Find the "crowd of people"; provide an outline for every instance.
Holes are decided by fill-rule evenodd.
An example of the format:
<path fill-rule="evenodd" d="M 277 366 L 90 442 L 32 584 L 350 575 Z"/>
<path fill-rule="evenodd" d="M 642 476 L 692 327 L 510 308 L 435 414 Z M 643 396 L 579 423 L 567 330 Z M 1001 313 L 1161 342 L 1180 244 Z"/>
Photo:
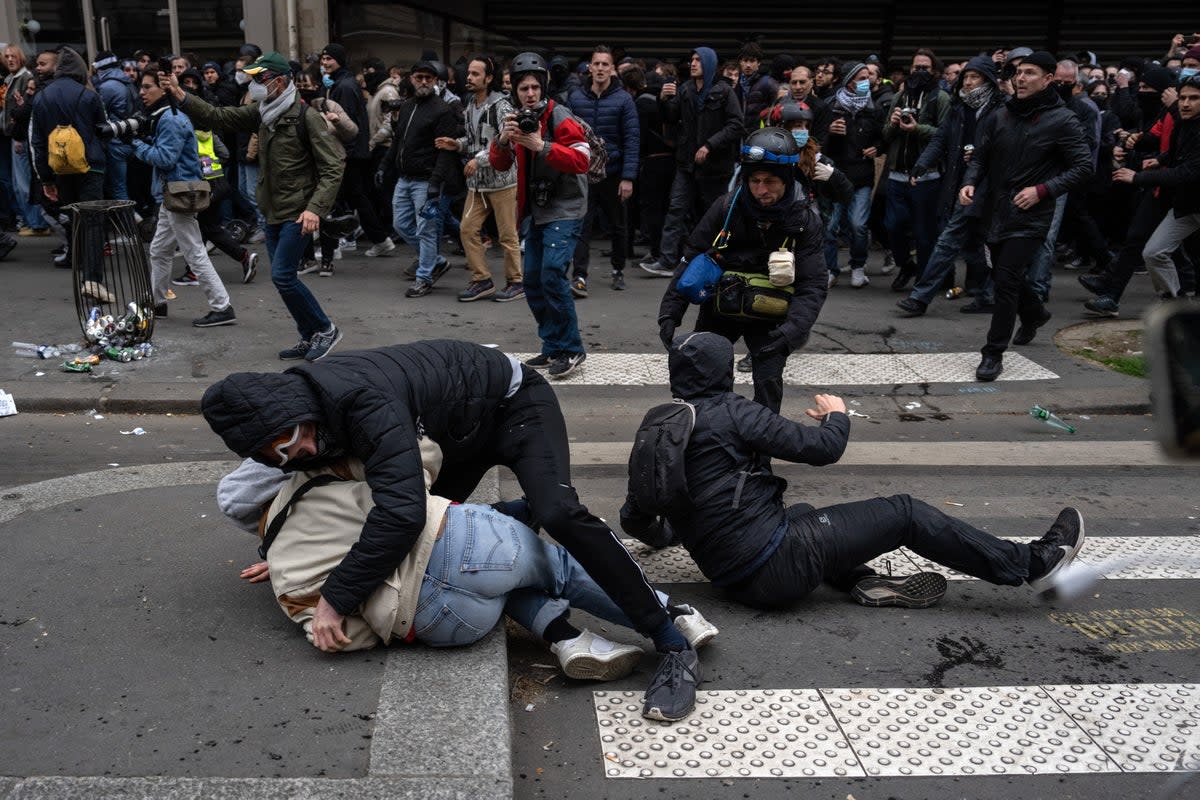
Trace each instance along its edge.
<path fill-rule="evenodd" d="M 597 289 L 590 268 L 591 239 L 606 236 L 611 290 L 624 290 L 627 266 L 670 280 L 656 319 L 665 344 L 689 305 L 675 285 L 697 256 L 709 257 L 729 272 L 767 275 L 769 252 L 791 252 L 795 282 L 785 285 L 783 314 L 731 313 L 715 300 L 701 302 L 697 328 L 747 339 L 751 352 L 738 368 L 754 373 L 758 399 L 777 408 L 782 361 L 804 344 L 829 289 L 869 287 L 868 254 L 877 246 L 901 316 L 924 316 L 939 295 L 962 299 L 961 312 L 992 315 L 977 378 L 994 380 L 1008 344 L 1026 344 L 1049 318 L 1045 305 L 1057 269 L 1074 270 L 1087 293 L 1086 314 L 1116 316 L 1128 281 L 1143 269 L 1163 298 L 1194 294 L 1200 205 L 1199 36 L 1176 35 L 1163 55 L 1104 59 L 1089 51 L 1062 57 L 1017 46 L 949 64 L 924 46 L 892 71 L 873 54 L 850 60 L 769 55 L 751 40 L 728 62 L 702 45 L 680 60 L 638 57 L 601 44 L 579 61 L 527 52 L 503 62 L 490 54 L 467 54 L 449 66 L 428 53 L 414 64 L 388 66 L 377 57 L 351 63 L 343 46 L 333 42 L 301 64 L 247 43 L 225 62 L 180 55 L 100 53 L 90 65 L 69 46 L 28 54 L 17 45 L 5 47 L 0 142 L 0 255 L 20 237 L 62 237 L 52 257 L 59 267 L 79 262 L 82 292 L 97 302 L 112 302 L 91 253 L 71 254 L 71 202 L 130 199 L 147 229 L 155 311 L 164 317 L 176 286 L 203 286 L 211 310 L 192 324 L 203 327 L 237 322 L 229 294 L 209 254 L 215 247 L 239 264 L 234 278 L 249 283 L 257 273 L 256 244 L 265 242 L 272 280 L 295 321 L 300 340 L 280 358 L 317 360 L 343 336 L 299 276 L 333 276 L 335 261 L 361 246 L 366 257 L 390 257 L 403 242 L 415 250 L 406 298 L 427 297 L 461 254 L 469 274 L 457 300 L 527 301 L 542 345 L 531 365 L 558 379 L 573 373 L 586 359 L 574 303 Z M 202 181 L 212 188 L 203 208 L 180 207 L 169 187 Z M 492 245 L 503 254 L 503 282 L 487 262 Z M 780 133 L 763 147 L 753 141 L 766 128 Z"/>

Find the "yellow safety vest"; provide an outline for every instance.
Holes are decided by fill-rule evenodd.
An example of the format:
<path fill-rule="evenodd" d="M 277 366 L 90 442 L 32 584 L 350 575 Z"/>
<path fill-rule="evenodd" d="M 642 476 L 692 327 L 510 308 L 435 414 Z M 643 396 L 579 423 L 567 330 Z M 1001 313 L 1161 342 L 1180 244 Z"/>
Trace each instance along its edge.
<path fill-rule="evenodd" d="M 215 151 L 214 137 L 211 131 L 196 130 L 195 134 L 197 143 L 197 148 L 204 180 L 213 180 L 223 175 L 223 166 Z"/>

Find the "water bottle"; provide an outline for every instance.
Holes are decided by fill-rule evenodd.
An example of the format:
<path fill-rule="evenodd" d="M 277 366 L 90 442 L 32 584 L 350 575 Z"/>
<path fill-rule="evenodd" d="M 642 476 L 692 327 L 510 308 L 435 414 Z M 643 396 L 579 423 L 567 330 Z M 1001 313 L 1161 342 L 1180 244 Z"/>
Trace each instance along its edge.
<path fill-rule="evenodd" d="M 1029 412 L 1031 416 L 1044 422 L 1051 427 L 1072 434 L 1076 433 L 1076 428 L 1068 424 L 1052 412 L 1035 404 Z"/>
<path fill-rule="evenodd" d="M 11 345 L 14 349 L 14 355 L 21 357 L 38 357 L 38 345 L 26 342 L 13 341 Z"/>

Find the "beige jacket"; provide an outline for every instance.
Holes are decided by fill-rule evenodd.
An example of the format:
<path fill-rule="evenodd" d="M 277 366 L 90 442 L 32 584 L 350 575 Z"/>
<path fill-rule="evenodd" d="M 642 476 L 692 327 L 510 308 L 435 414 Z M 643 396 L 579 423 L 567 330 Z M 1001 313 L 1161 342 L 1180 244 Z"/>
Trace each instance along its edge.
<path fill-rule="evenodd" d="M 295 473 L 276 496 L 265 517 L 268 525 L 303 484 L 319 474 L 332 473 L 343 479 L 310 489 L 293 507 L 267 554 L 272 589 L 281 607 L 290 618 L 303 626 L 308 639 L 312 643 L 312 621 L 325 579 L 357 542 L 364 520 L 374 506 L 362 463 L 356 459 L 345 462 L 347 471 L 330 468 Z M 346 617 L 345 632 L 351 643 L 344 650 L 369 649 L 396 636 L 403 639 L 411 629 L 425 570 L 450 501 L 426 494 L 426 524 L 412 550 L 396 570 L 368 597 L 357 613 Z M 441 462 L 440 448 L 429 439 L 420 440 L 427 489 L 436 478 Z"/>

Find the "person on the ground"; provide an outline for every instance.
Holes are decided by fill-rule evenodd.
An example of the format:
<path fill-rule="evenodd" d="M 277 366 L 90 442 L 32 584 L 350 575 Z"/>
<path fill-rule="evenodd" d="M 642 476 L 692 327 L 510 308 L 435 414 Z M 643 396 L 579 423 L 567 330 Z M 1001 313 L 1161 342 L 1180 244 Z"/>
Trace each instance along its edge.
<path fill-rule="evenodd" d="M 611 237 L 611 287 L 622 292 L 625 288 L 624 271 L 629 244 L 626 237 L 633 234 L 629 229 L 627 204 L 632 197 L 638 172 L 640 147 L 640 126 L 635 102 L 616 77 L 611 49 L 605 45 L 597 45 L 591 56 L 589 81 L 583 86 L 569 93 L 566 105 L 603 140 L 607 155 L 605 179 L 588 185 L 588 209 L 574 250 L 572 288 L 576 297 L 587 296 L 591 234 L 601 212 L 607 220 Z"/>
<path fill-rule="evenodd" d="M 985 202 L 983 217 L 989 220 L 988 242 L 991 252 L 996 301 L 976 377 L 980 382 L 994 381 L 1003 371 L 1002 357 L 1009 344 L 1028 345 L 1051 316 L 1026 279 L 1030 264 L 1049 231 L 1054 211 L 1053 198 L 1084 185 L 1093 172 L 1090 153 L 1077 117 L 1065 105 L 1052 85 L 1058 61 L 1051 54 L 1040 50 L 1021 60 L 1014 77 L 1015 95 L 984 121 L 958 197 L 965 206 L 977 201 Z M 976 198 L 977 189 L 986 176 L 990 186 Z M 1021 324 L 1014 337 L 1013 330 L 1018 318 Z"/>
<path fill-rule="evenodd" d="M 684 717 L 694 706 L 699 660 L 636 564 L 608 526 L 584 508 L 571 482 L 567 431 L 555 393 L 539 373 L 498 350 L 467 342 L 439 340 L 350 352 L 280 373 L 236 373 L 212 385 L 203 396 L 202 411 L 212 428 L 236 454 L 292 471 L 320 466 L 338 457 L 354 456 L 363 462 L 375 506 L 362 527 L 358 542 L 325 581 L 314 615 L 314 634 L 318 646 L 335 642 L 345 616 L 358 607 L 412 550 L 427 521 L 418 440 L 419 431 L 443 448 L 444 467 L 431 493 L 458 503 L 465 500 L 492 466 L 504 465 L 513 471 L 534 517 L 546 532 L 569 551 L 664 656 L 647 701 L 647 712 L 669 720 Z M 289 443 L 298 423 L 313 422 L 316 432 L 282 465 L 267 459 L 263 452 L 277 440 Z"/>
<path fill-rule="evenodd" d="M 664 120 L 676 129 L 676 167 L 661 243 L 662 267 L 675 271 L 684 244 L 695 223 L 727 189 L 737 160 L 737 149 L 745 131 L 740 104 L 730 85 L 717 79 L 717 54 L 709 47 L 697 47 L 691 56 L 689 78 L 680 85 L 672 82 L 665 83 L 660 93 Z"/>
<path fill-rule="evenodd" d="M 924 271 L 918 278 L 909 296 L 897 302 L 903 317 L 915 317 L 923 315 L 937 294 L 945 290 L 948 279 L 953 283 L 956 258 L 962 257 L 967 266 L 966 291 L 974 300 L 962 309 L 966 313 L 989 310 L 992 305 L 981 215 L 982 205 L 963 205 L 958 202 L 958 193 L 968 164 L 973 156 L 977 134 L 982 123 L 1003 103 L 1004 97 L 998 87 L 998 73 L 993 60 L 987 56 L 977 56 L 967 63 L 953 88 L 955 98 L 947 115 L 910 172 L 910 185 L 931 170 L 940 169 L 942 173 L 942 186 L 938 204 L 938 218 L 946 220 Z"/>
<path fill-rule="evenodd" d="M 465 105 L 465 134 L 458 138 L 443 137 L 436 140 L 437 147 L 461 154 L 467 160 L 463 168 L 468 191 L 460 227 L 462 244 L 470 274 L 469 284 L 457 295 L 460 302 L 469 302 L 489 298 L 497 302 L 510 302 L 524 297 L 520 245 L 517 227 L 517 180 L 515 164 L 504 170 L 498 170 L 490 164 L 489 147 L 499 136 L 505 119 L 512 111 L 512 104 L 498 88 L 498 67 L 491 57 L 481 54 L 471 57 L 466 67 L 464 80 L 468 95 Z M 482 235 L 483 227 L 489 216 L 494 220 L 504 258 L 505 285 L 497 290 L 486 256 Z"/>
<path fill-rule="evenodd" d="M 235 324 L 236 316 L 227 291 L 209 257 L 195 212 L 170 210 L 166 197 L 173 182 L 197 182 L 205 179 L 197 147 L 196 132 L 190 119 L 170 102 L 157 69 L 143 71 L 139 86 L 141 101 L 151 120 L 149 136 L 132 139 L 132 152 L 135 157 L 153 167 L 151 186 L 159 209 L 154 237 L 149 248 L 150 274 L 155 316 L 164 319 L 168 314 L 167 297 L 173 255 L 177 247 L 206 295 L 210 311 L 192 322 L 194 327 L 212 327 Z"/>
<path fill-rule="evenodd" d="M 851 429 L 842 398 L 818 393 L 806 415 L 821 422 L 818 428 L 790 420 L 733 392 L 733 347 L 725 337 L 701 332 L 676 336 L 669 355 L 671 395 L 692 405 L 696 416 L 683 457 L 687 494 L 664 519 L 660 510 L 641 508 L 633 486 L 620 513 L 622 527 L 629 535 L 657 546 L 681 543 L 707 578 L 735 600 L 758 609 L 790 608 L 827 581 L 866 605 L 923 608 L 937 602 L 946 592 L 946 579 L 935 572 L 896 577 L 876 575 L 865 563 L 900 547 L 952 569 L 998 585 L 1017 586 L 1026 582 L 1039 593 L 1051 589 L 1058 575 L 1076 557 L 1084 541 L 1084 521 L 1076 508 L 1064 508 L 1042 538 L 1028 544 L 997 538 L 904 493 L 819 508 L 803 502 L 788 506 L 782 501 L 788 483 L 771 472 L 770 458 L 820 467 L 838 462 L 844 453 Z"/>
<path fill-rule="evenodd" d="M 541 347 L 539 353 L 525 363 L 533 369 L 546 369 L 550 378 L 564 379 L 580 368 L 586 358 L 567 271 L 587 209 L 587 176 L 590 160 L 590 147 L 583 128 L 566 107 L 545 96 L 549 72 L 543 59 L 535 53 L 521 53 L 510 62 L 509 69 L 518 112 L 507 115 L 499 136 L 489 145 L 490 165 L 504 171 L 516 163 L 518 221 L 528 218 L 523 267 L 526 300 L 537 323 Z"/>
<path fill-rule="evenodd" d="M 332 208 L 340 184 L 344 153 L 318 112 L 302 104 L 287 60 L 274 51 L 263 54 L 239 70 L 249 78 L 251 103 L 232 108 L 216 108 L 183 91 L 172 74 L 161 79 L 184 111 L 202 130 L 257 132 L 259 170 L 256 202 L 267 219 L 266 239 L 272 281 L 296 324 L 300 339 L 295 345 L 279 352 L 279 359 L 316 361 L 326 356 L 341 340 L 342 334 L 298 276 L 305 249 Z"/>
<path fill-rule="evenodd" d="M 630 621 L 563 547 L 540 538 L 533 529 L 524 500 L 486 504 L 458 504 L 427 493 L 441 471 L 441 448 L 427 438 L 419 439 L 426 491 L 425 523 L 412 550 L 356 612 L 347 616 L 341 634 L 321 649 L 327 652 L 348 652 L 390 643 L 419 641 L 434 647 L 469 645 L 484 637 L 505 613 L 549 645 L 565 675 L 574 679 L 613 680 L 627 676 L 644 654 L 640 647 L 614 642 L 587 630 L 580 631 L 569 621 L 572 607 L 615 624 L 631 628 Z M 326 466 L 289 473 L 248 459 L 219 482 L 217 500 L 222 511 L 240 527 L 259 534 L 261 560 L 241 571 L 241 578 L 252 583 L 270 580 L 273 593 L 289 618 L 300 625 L 314 646 L 313 622 L 322 586 L 337 563 L 351 551 L 374 504 L 362 461 L 347 457 Z M 671 605 L 666 593 L 657 593 L 694 649 L 712 640 L 719 631 L 690 606 Z M 300 423 L 300 436 L 280 454 L 269 448 L 265 455 L 276 462 L 288 459 L 314 435 L 312 423 Z M 498 542 L 482 563 L 475 545 L 482 537 Z M 486 567 L 503 563 L 503 570 Z"/>
<path fill-rule="evenodd" d="M 685 260 L 679 266 L 659 305 L 658 320 L 660 339 L 668 350 L 688 308 L 688 299 L 678 291 L 678 283 L 693 258 L 707 252 L 724 272 L 750 273 L 762 277 L 783 276 L 763 293 L 771 297 L 760 314 L 741 302 L 728 302 L 746 279 L 727 285 L 728 294 L 723 294 L 721 281 L 699 308 L 695 330 L 716 332 L 733 342 L 744 336 L 751 356 L 755 401 L 774 411 L 780 410 L 783 392 L 783 372 L 788 355 L 804 347 L 826 297 L 826 272 L 822 253 L 822 224 L 804 188 L 795 178 L 802 153 L 791 133 L 775 126 L 753 132 L 742 149 L 740 186 L 714 202 L 691 234 L 684 251 Z"/>

